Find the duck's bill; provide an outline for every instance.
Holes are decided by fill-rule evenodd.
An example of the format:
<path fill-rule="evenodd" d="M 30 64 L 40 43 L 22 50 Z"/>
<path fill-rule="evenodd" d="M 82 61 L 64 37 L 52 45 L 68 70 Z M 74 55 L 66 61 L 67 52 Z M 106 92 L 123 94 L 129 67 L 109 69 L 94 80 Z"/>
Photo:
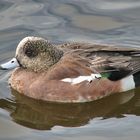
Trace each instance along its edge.
<path fill-rule="evenodd" d="M 20 66 L 19 65 L 19 64 L 16 58 L 14 58 L 9 61 L 5 63 L 0 65 L 0 69 L 7 70 L 12 69 Z"/>

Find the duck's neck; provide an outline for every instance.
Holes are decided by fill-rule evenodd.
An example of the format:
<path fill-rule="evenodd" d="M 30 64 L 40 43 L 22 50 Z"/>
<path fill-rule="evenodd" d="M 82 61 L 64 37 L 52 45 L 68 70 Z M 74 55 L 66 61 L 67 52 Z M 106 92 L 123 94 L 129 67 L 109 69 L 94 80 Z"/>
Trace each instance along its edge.
<path fill-rule="evenodd" d="M 49 54 L 51 58 L 52 62 L 51 61 L 50 66 L 54 65 L 56 63 L 60 60 L 63 55 L 63 51 L 59 49 L 54 46 L 53 45 L 49 51 Z"/>

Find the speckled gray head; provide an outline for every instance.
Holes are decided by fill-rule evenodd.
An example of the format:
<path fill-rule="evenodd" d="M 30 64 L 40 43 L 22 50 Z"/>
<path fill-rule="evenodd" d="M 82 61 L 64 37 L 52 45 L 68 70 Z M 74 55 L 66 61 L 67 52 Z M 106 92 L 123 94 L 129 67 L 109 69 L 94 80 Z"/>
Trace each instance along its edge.
<path fill-rule="evenodd" d="M 48 41 L 43 38 L 37 37 L 26 37 L 22 40 L 21 40 L 17 47 L 15 55 L 15 58 L 6 63 L 1 65 L 1 68 L 4 69 L 11 69 L 18 66 L 25 68 L 26 68 L 29 70 L 35 71 L 36 72 L 48 69 L 50 67 L 56 63 L 57 62 L 58 62 L 61 57 L 62 57 L 63 53 L 62 51 L 57 49 Z"/>

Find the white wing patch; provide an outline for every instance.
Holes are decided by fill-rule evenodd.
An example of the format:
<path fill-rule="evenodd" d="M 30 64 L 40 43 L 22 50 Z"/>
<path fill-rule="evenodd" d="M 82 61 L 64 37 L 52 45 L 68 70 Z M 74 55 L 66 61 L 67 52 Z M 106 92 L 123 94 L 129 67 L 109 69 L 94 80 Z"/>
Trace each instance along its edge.
<path fill-rule="evenodd" d="M 75 78 L 65 78 L 61 80 L 61 81 L 70 83 L 74 85 L 75 84 L 82 83 L 80 82 L 86 81 L 90 82 L 96 79 L 101 78 L 101 75 L 99 74 L 92 74 L 89 76 L 79 76 Z"/>

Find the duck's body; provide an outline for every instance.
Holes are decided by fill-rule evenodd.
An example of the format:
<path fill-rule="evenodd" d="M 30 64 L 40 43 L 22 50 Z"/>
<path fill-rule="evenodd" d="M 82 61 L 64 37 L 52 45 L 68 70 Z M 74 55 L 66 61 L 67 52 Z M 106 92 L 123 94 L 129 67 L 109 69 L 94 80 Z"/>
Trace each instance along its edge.
<path fill-rule="evenodd" d="M 16 54 L 16 58 L 21 67 L 15 69 L 10 78 L 9 82 L 12 88 L 20 93 L 33 98 L 41 100 L 57 102 L 86 102 L 95 100 L 106 96 L 115 93 L 126 91 L 134 88 L 139 85 L 138 83 L 138 79 L 140 68 L 140 49 L 138 48 L 114 47 L 116 46 L 99 45 L 84 43 L 71 43 L 60 45 L 55 46 L 49 43 L 41 38 L 32 37 L 28 37 L 21 41 L 17 49 Z M 5 64 L 0 67 L 4 68 Z M 44 43 L 46 45 L 41 45 Z"/>

